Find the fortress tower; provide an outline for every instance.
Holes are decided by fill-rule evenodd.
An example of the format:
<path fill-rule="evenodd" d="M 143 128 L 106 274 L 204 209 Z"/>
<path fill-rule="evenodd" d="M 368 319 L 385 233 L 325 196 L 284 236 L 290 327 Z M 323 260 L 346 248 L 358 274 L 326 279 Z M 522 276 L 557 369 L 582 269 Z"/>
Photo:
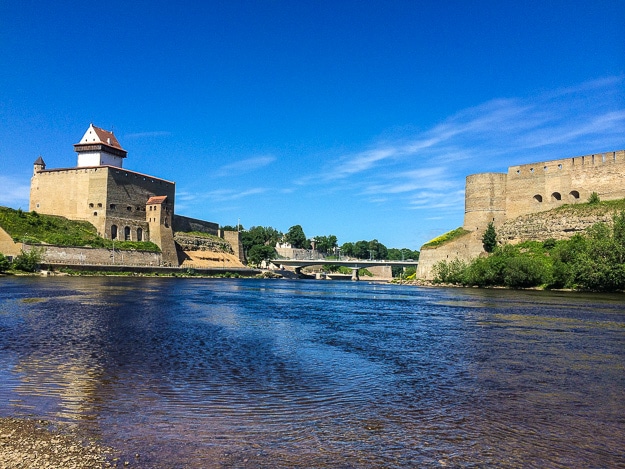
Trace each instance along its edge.
<path fill-rule="evenodd" d="M 127 152 L 121 146 L 112 131 L 105 130 L 91 124 L 78 144 L 74 144 L 74 148 L 78 155 L 77 167 L 86 167 L 107 165 L 122 168 L 123 164 L 123 159 L 127 157 Z"/>
<path fill-rule="evenodd" d="M 70 219 L 87 221 L 95 226 L 100 236 L 110 239 L 133 241 L 154 241 L 163 251 L 163 261 L 171 265 L 177 265 L 176 249 L 173 239 L 172 223 L 174 215 L 175 183 L 122 168 L 122 161 L 128 156 L 112 133 L 90 124 L 81 141 L 73 146 L 78 154 L 77 166 L 72 168 L 47 169 L 41 156 L 34 162 L 30 196 L 30 210 L 45 214 L 62 216 Z M 158 216 L 148 216 L 147 203 L 155 198 L 160 200 Z"/>

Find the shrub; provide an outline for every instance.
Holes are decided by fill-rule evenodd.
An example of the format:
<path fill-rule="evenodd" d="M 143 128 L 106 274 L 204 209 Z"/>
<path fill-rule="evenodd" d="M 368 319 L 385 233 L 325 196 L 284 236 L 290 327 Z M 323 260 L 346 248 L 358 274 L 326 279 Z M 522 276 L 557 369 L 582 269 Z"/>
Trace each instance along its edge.
<path fill-rule="evenodd" d="M 41 261 L 41 252 L 36 249 L 32 249 L 28 252 L 21 251 L 23 252 L 15 258 L 12 265 L 13 269 L 22 271 L 27 272 L 35 272 L 38 266 Z"/>
<path fill-rule="evenodd" d="M 10 269 L 11 265 L 11 264 L 7 258 L 2 254 L 0 252 L 0 272 L 5 272 L 5 271 Z"/>

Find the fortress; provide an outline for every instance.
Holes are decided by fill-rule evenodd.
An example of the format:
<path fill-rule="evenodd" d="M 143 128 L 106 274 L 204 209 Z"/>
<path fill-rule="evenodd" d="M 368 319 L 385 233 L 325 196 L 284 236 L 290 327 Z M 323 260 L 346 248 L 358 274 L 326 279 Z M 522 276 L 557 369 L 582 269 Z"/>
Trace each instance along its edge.
<path fill-rule="evenodd" d="M 432 279 L 432 266 L 442 260 L 450 261 L 456 258 L 468 261 L 484 253 L 481 240 L 484 231 L 491 221 L 497 230 L 520 216 L 543 212 L 567 204 L 586 202 L 592 193 L 596 192 L 602 200 L 612 200 L 625 198 L 625 150 L 608 152 L 509 167 L 507 173 L 483 173 L 471 175 L 466 178 L 465 195 L 465 211 L 463 227 L 468 233 L 436 248 L 422 247 L 417 277 Z M 570 230 L 570 235 L 574 234 L 574 230 Z"/>
<path fill-rule="evenodd" d="M 107 239 L 133 241 L 151 241 L 160 247 L 162 252 L 161 262 L 165 265 L 179 266 L 186 257 L 174 240 L 174 231 L 198 231 L 216 235 L 221 234 L 217 224 L 175 215 L 175 183 L 160 178 L 122 168 L 127 152 L 122 148 L 114 134 L 91 124 L 79 142 L 73 146 L 78 155 L 76 168 L 47 169 L 42 156 L 35 161 L 31 183 L 29 209 L 43 214 L 63 216 L 69 219 L 88 221 L 96 227 L 99 235 Z M 233 246 L 236 255 L 241 259 L 237 232 L 227 232 L 222 234 Z"/>

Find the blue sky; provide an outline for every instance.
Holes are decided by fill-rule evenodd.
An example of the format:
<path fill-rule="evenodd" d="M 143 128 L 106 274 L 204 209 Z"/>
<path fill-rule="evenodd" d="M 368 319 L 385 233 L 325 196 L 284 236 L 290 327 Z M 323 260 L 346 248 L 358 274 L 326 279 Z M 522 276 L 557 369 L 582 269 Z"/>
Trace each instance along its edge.
<path fill-rule="evenodd" d="M 376 239 L 388 246 L 416 249 L 431 238 L 462 225 L 465 176 L 479 172 L 506 171 L 508 165 L 625 149 L 625 2 L 619 1 L 235 1 L 48 2 L 3 0 L 0 4 L 0 205 L 27 208 L 32 162 L 41 154 L 49 168 L 74 166 L 77 160 L 72 145 L 78 142 L 90 123 L 113 131 L 128 154 L 124 167 L 177 182 L 176 212 L 226 225 L 272 226 L 284 232 L 300 223 L 308 236 L 336 234 L 340 242 Z"/>

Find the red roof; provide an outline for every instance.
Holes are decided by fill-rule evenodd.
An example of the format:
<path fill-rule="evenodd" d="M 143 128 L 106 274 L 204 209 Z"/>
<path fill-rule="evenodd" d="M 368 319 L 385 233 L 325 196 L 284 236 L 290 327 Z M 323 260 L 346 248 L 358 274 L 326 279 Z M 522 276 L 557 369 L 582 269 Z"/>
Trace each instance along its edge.
<path fill-rule="evenodd" d="M 92 125 L 95 132 L 101 143 L 123 150 L 123 149 L 114 135 L 112 131 L 108 131 L 98 127 Z"/>
<path fill-rule="evenodd" d="M 168 196 L 154 196 L 149 198 L 146 204 L 148 205 L 155 204 L 162 204 L 166 201 L 167 197 Z"/>

